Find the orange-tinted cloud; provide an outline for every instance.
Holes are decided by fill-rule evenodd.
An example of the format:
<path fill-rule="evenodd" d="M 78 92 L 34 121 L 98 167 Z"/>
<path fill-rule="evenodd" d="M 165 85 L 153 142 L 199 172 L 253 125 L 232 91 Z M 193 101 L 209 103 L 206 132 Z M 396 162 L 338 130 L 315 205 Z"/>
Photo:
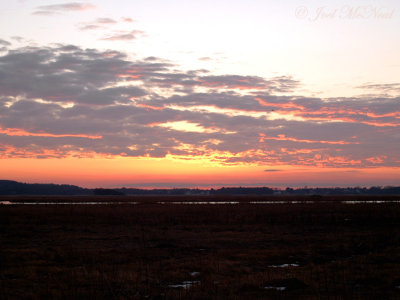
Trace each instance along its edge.
<path fill-rule="evenodd" d="M 397 98 L 348 98 L 332 99 L 310 98 L 292 95 L 299 83 L 288 77 L 279 77 L 267 79 L 255 76 L 231 75 L 214 75 L 206 70 L 181 71 L 178 66 L 156 57 L 133 60 L 121 51 L 103 51 L 92 49 L 84 49 L 71 45 L 22 48 L 0 56 L 4 81 L 0 81 L 0 122 L 3 148 L 8 147 L 7 157 L 64 157 L 93 154 L 115 158 L 124 157 L 155 159 L 172 159 L 176 161 L 199 162 L 221 166 L 265 166 L 280 170 L 283 165 L 345 168 L 355 166 L 362 168 L 389 166 L 400 166 L 399 137 L 396 130 L 399 125 L 400 112 Z"/>
<path fill-rule="evenodd" d="M 377 157 L 372 157 L 366 158 L 366 162 L 367 161 L 373 164 L 380 164 L 384 163 L 384 162 L 387 157 L 385 156 L 375 156 Z"/>
<path fill-rule="evenodd" d="M 296 104 L 292 102 L 274 103 L 268 102 L 258 97 L 253 98 L 261 105 L 267 107 L 275 107 L 285 109 L 289 109 L 293 108 L 298 109 L 302 111 L 306 108 L 305 107 L 301 105 Z"/>
<path fill-rule="evenodd" d="M 295 103 L 292 101 L 287 101 L 276 103 L 270 102 L 258 97 L 253 98 L 263 107 L 277 108 L 274 112 L 283 116 L 291 116 L 301 118 L 305 121 L 315 121 L 344 122 L 365 124 L 377 127 L 395 127 L 400 126 L 400 122 L 395 119 L 400 119 L 400 113 L 399 111 L 387 113 L 379 113 L 371 112 L 368 107 L 363 107 L 360 109 L 349 108 L 338 106 L 334 101 L 331 106 L 314 107 Z M 387 120 L 388 117 L 393 117 L 392 121 Z"/>
<path fill-rule="evenodd" d="M 142 103 L 137 103 L 136 106 L 146 108 L 144 109 L 157 110 L 162 110 L 166 109 L 164 107 L 149 105 Z"/>
<path fill-rule="evenodd" d="M 74 137 L 92 139 L 101 139 L 102 137 L 103 136 L 97 135 L 76 134 L 56 134 L 40 132 L 40 133 L 29 132 L 25 130 L 17 128 L 8 128 L 4 129 L 0 127 L 0 134 L 5 134 L 11 136 L 26 136 L 47 137 L 52 137 L 56 138 L 69 137 Z"/>
<path fill-rule="evenodd" d="M 300 139 L 299 139 L 291 137 L 287 137 L 283 134 L 280 134 L 276 137 L 269 137 L 262 133 L 259 133 L 260 138 L 259 140 L 260 142 L 264 142 L 264 140 L 271 140 L 286 141 L 290 141 L 304 143 L 313 143 L 328 144 L 337 145 L 341 145 L 360 144 L 357 142 L 335 141 L 316 140 Z"/>

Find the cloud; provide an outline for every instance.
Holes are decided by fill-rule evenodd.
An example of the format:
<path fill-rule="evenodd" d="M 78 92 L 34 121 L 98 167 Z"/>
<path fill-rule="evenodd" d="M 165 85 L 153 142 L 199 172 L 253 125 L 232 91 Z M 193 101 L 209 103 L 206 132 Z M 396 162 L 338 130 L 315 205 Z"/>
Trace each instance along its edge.
<path fill-rule="evenodd" d="M 292 92 L 301 85 L 299 81 L 294 79 L 290 76 L 278 76 L 280 77 L 275 77 L 269 80 L 268 84 L 269 90 L 270 92 L 274 92 L 285 93 Z"/>
<path fill-rule="evenodd" d="M 57 137 L 55 138 L 62 137 L 76 137 L 94 139 L 100 139 L 103 137 L 99 136 L 93 136 L 82 134 L 56 134 L 41 132 L 36 132 L 38 133 L 33 132 L 29 132 L 25 130 L 17 128 L 10 128 L 4 129 L 0 128 L 0 133 L 5 134 L 9 136 L 27 136 L 48 137 Z"/>
<path fill-rule="evenodd" d="M 69 11 L 80 11 L 91 10 L 96 8 L 96 6 L 88 3 L 71 2 L 71 3 L 58 4 L 54 5 L 48 5 L 40 6 L 36 7 L 36 12 L 33 13 L 35 14 L 49 14 L 62 12 Z"/>
<path fill-rule="evenodd" d="M 122 17 L 121 19 L 123 22 L 130 23 L 134 22 L 135 21 L 131 18 L 127 17 Z"/>
<path fill-rule="evenodd" d="M 268 166 L 264 172 L 277 172 L 285 165 L 349 168 L 367 168 L 400 166 L 400 137 L 398 133 L 400 122 L 399 98 L 382 96 L 373 98 L 358 97 L 326 99 L 296 95 L 295 91 L 302 83 L 288 76 L 268 78 L 230 74 L 215 75 L 206 70 L 181 71 L 177 65 L 157 57 L 132 60 L 123 52 L 112 50 L 83 49 L 74 45 L 57 45 L 50 47 L 21 47 L 0 55 L 0 146 L 3 157 L 59 157 L 74 156 L 83 157 L 91 155 L 145 157 L 167 157 L 185 160 L 201 159 L 220 164 L 251 164 Z"/>
<path fill-rule="evenodd" d="M 17 36 L 13 36 L 10 38 L 20 43 L 24 41 L 25 39 L 23 37 Z"/>
<path fill-rule="evenodd" d="M 376 92 L 385 93 L 394 93 L 398 95 L 400 94 L 400 83 L 396 83 L 380 84 L 376 84 L 368 83 L 370 84 L 365 84 L 357 87 L 357 88 L 367 90 L 371 90 Z"/>
<path fill-rule="evenodd" d="M 202 61 L 210 61 L 213 59 L 210 57 L 200 57 L 199 60 Z"/>
<path fill-rule="evenodd" d="M 118 23 L 113 19 L 109 18 L 97 18 L 97 19 L 91 22 L 85 23 L 80 23 L 82 24 L 78 25 L 78 29 L 83 31 L 90 30 L 105 29 L 107 25 L 113 25 Z"/>
<path fill-rule="evenodd" d="M 6 46 L 6 47 L 11 45 L 11 43 L 5 40 L 1 39 L 0 40 L 0 45 L 2 46 Z"/>
<path fill-rule="evenodd" d="M 55 5 L 49 5 L 41 6 L 37 7 L 37 9 L 42 10 L 48 10 L 59 11 L 59 10 L 63 11 L 67 10 L 68 11 L 79 11 L 97 8 L 94 5 L 86 3 L 80 3 L 74 2 L 72 3 L 67 3 Z"/>
<path fill-rule="evenodd" d="M 200 85 L 208 87 L 228 88 L 241 89 L 267 89 L 267 84 L 266 80 L 260 77 L 254 76 L 225 75 L 219 76 L 215 76 L 212 75 L 208 76 L 203 76 L 199 78 Z"/>
<path fill-rule="evenodd" d="M 56 48 L 38 48 L 30 47 L 17 50 L 9 51 L 7 55 L 0 57 L 1 68 L 0 73 L 5 78 L 0 83 L 4 95 L 13 96 L 24 95 L 29 98 L 39 98 L 49 101 L 58 102 L 91 103 L 95 104 L 112 103 L 116 100 L 126 102 L 131 97 L 136 97 L 145 93 L 138 87 L 104 88 L 104 86 L 120 81 L 119 73 L 129 68 L 132 64 L 125 60 L 124 54 L 113 52 L 100 52 L 90 49 L 83 50 L 74 46 L 63 46 Z M 101 95 L 93 100 L 93 95 L 97 93 L 99 88 L 103 88 Z"/>
<path fill-rule="evenodd" d="M 97 18 L 95 22 L 95 23 L 102 24 L 115 24 L 118 23 L 114 20 L 110 18 Z"/>
<path fill-rule="evenodd" d="M 112 34 L 106 37 L 102 38 L 102 40 L 113 41 L 127 41 L 136 39 L 139 35 L 143 35 L 144 33 L 143 31 L 137 30 L 131 30 L 133 31 L 120 32 Z"/>
<path fill-rule="evenodd" d="M 152 56 L 148 56 L 150 57 L 145 58 L 145 61 L 150 61 L 148 62 L 153 61 L 153 62 L 156 61 L 162 60 L 160 58 Z"/>
<path fill-rule="evenodd" d="M 79 30 L 83 31 L 92 30 L 103 29 L 104 27 L 105 26 L 94 24 L 85 24 L 87 25 L 82 25 L 78 27 L 79 29 Z"/>
<path fill-rule="evenodd" d="M 36 11 L 32 13 L 32 15 L 43 16 L 53 16 L 61 14 L 60 12 L 56 11 L 47 10 L 44 10 L 40 11 Z"/>
<path fill-rule="evenodd" d="M 146 95 L 145 91 L 138 87 L 116 87 L 112 88 L 106 88 L 99 90 L 95 90 L 85 91 L 75 98 L 77 102 L 85 104 L 104 105 L 118 103 L 127 103 L 131 102 L 130 98 L 140 97 Z"/>
<path fill-rule="evenodd" d="M 281 93 L 286 92 L 293 92 L 300 84 L 299 82 L 288 77 L 276 77 L 268 80 L 257 76 L 227 75 L 202 75 L 209 72 L 208 70 L 199 70 L 195 71 L 190 71 L 184 74 L 183 73 L 175 74 L 165 74 L 161 77 L 153 77 L 151 81 L 159 85 L 164 85 L 171 86 L 171 84 L 176 85 L 180 85 L 184 87 L 208 89 L 212 90 L 219 89 L 242 91 L 261 91 L 271 93 L 277 92 Z"/>

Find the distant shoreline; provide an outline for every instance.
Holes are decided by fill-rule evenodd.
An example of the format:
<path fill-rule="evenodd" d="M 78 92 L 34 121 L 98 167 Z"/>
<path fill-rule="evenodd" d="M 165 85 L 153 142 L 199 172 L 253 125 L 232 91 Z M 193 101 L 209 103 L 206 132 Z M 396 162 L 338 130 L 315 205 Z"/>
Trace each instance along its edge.
<path fill-rule="evenodd" d="M 23 183 L 7 180 L 0 180 L 0 195 L 31 195 L 74 196 L 94 195 L 101 196 L 133 196 L 137 195 L 142 196 L 188 196 L 193 195 L 197 196 L 220 195 L 262 195 L 266 196 L 285 195 L 306 195 L 313 196 L 336 195 L 400 195 L 400 186 L 376 187 L 353 187 L 341 188 L 337 187 L 331 188 L 295 188 L 278 189 L 266 187 L 224 187 L 216 189 L 205 189 L 181 188 L 159 189 L 117 188 L 112 189 L 102 188 L 89 189 L 73 185 L 59 184 L 36 184 Z"/>

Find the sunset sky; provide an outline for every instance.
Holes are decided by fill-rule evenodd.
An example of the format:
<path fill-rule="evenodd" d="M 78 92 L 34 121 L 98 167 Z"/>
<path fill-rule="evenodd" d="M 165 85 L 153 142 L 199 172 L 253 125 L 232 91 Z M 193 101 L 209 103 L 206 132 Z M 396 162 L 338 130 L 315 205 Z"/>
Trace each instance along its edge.
<path fill-rule="evenodd" d="M 32 183 L 66 183 L 89 187 L 190 187 L 253 186 L 288 187 L 400 185 L 400 2 L 396 0 L 384 1 L 312 1 L 289 0 L 284 2 L 260 0 L 198 1 L 168 0 L 102 0 L 84 1 L 17 0 L 0 2 L 0 178 Z"/>

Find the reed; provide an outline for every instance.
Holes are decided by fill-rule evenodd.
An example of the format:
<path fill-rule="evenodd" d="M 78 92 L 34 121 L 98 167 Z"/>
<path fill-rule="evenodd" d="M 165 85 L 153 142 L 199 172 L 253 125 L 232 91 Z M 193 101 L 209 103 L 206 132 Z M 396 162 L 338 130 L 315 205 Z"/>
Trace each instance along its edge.
<path fill-rule="evenodd" d="M 264 205 L 244 203 L 233 205 L 194 205 L 156 204 L 160 201 L 173 201 L 175 197 L 151 197 L 137 198 L 142 203 L 135 205 L 42 205 L 32 206 L 20 205 L 0 206 L 0 299 L 331 299 L 395 299 L 400 297 L 400 205 L 394 203 L 349 205 L 340 203 L 344 198 L 331 198 L 312 204 L 282 204 Z M 220 201 L 237 201 L 237 197 L 224 196 L 216 199 Z M 179 201 L 193 201 L 193 197 L 179 197 Z M 97 197 L 86 197 L 84 201 L 97 201 Z M 110 201 L 116 198 L 100 197 L 102 201 Z M 298 201 L 308 201 L 309 197 L 298 197 Z M 72 201 L 83 201 L 80 197 L 68 199 Z"/>

